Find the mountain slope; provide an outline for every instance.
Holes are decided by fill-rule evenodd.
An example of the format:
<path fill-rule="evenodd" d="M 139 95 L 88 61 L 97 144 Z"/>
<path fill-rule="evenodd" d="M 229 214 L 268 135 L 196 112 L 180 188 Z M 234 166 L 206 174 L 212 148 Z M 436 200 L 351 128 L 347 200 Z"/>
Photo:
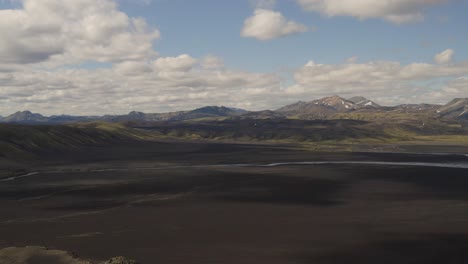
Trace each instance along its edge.
<path fill-rule="evenodd" d="M 353 102 L 356 106 L 361 107 L 381 107 L 381 106 L 374 102 L 364 97 L 360 96 L 356 96 L 349 99 L 347 100 Z"/>
<path fill-rule="evenodd" d="M 444 122 L 438 121 L 400 120 L 393 122 L 386 120 L 363 121 L 350 119 L 318 120 L 280 119 L 244 119 L 240 117 L 221 120 L 204 120 L 181 122 L 132 123 L 127 125 L 140 129 L 152 132 L 159 136 L 187 139 L 210 139 L 214 140 L 271 141 L 299 142 L 340 141 L 368 140 L 379 141 L 393 141 L 410 140 L 418 136 L 449 135 L 463 135 L 464 133 L 461 125 L 454 121 L 448 120 Z"/>
<path fill-rule="evenodd" d="M 119 142 L 135 140 L 146 140 L 151 139 L 151 135 L 143 131 L 139 131 L 119 124 L 101 123 L 91 123 L 68 125 L 42 125 L 0 124 L 0 156 L 6 156 L 25 153 L 33 153 L 37 151 L 54 151 L 71 150 L 81 146 L 90 145 L 109 144 L 115 142 Z"/>
<path fill-rule="evenodd" d="M 206 106 L 208 107 L 199 108 L 191 111 L 183 112 L 169 119 L 168 121 L 178 121 L 194 119 L 207 118 L 223 117 L 236 116 L 246 113 L 247 111 L 241 109 L 237 109 L 229 108 L 221 106 L 222 107 L 214 106 Z"/>
<path fill-rule="evenodd" d="M 42 114 L 33 113 L 29 111 L 19 111 L 2 119 L 2 122 L 17 123 L 36 123 L 47 122 L 47 118 L 41 115 Z"/>
<path fill-rule="evenodd" d="M 442 107 L 442 105 L 430 104 L 423 103 L 419 104 L 406 104 L 400 105 L 393 107 L 393 110 L 398 112 L 405 113 L 425 113 L 429 114 L 434 115 L 438 109 Z"/>
<path fill-rule="evenodd" d="M 229 119 L 258 119 L 262 120 L 267 119 L 286 119 L 286 116 L 278 112 L 269 110 L 265 110 L 261 111 L 256 111 L 248 112 L 244 114 L 237 116 L 232 117 Z"/>
<path fill-rule="evenodd" d="M 208 106 L 189 111 L 184 111 L 164 113 L 152 113 L 134 112 L 136 111 L 131 112 L 127 115 L 115 116 L 105 116 L 101 119 L 108 122 L 138 121 L 146 121 L 150 122 L 161 121 L 180 121 L 196 119 L 207 118 L 214 118 L 236 116 L 240 115 L 247 112 L 247 111 L 240 109 L 230 108 L 222 106 L 221 107 L 215 106 Z"/>
<path fill-rule="evenodd" d="M 338 96 L 331 96 L 309 102 L 303 102 L 301 101 L 281 108 L 276 111 L 287 116 L 302 119 L 325 119 L 334 114 L 339 113 L 343 113 L 352 111 L 361 108 L 361 107 L 353 102 Z"/>
<path fill-rule="evenodd" d="M 453 100 L 444 106 L 438 109 L 437 112 L 440 116 L 446 118 L 459 119 L 463 119 L 468 120 L 468 98 L 458 98 Z"/>

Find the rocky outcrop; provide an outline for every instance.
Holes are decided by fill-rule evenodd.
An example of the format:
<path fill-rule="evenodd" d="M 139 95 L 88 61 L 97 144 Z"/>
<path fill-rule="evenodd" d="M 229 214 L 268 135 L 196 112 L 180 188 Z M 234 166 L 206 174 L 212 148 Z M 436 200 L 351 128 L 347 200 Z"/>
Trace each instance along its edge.
<path fill-rule="evenodd" d="M 88 260 L 84 260 L 80 259 L 76 256 L 67 252 L 58 250 L 51 250 L 44 247 L 31 246 L 21 248 L 13 247 L 2 249 L 0 249 L 0 264 L 28 264 L 33 263 L 56 264 L 138 264 L 138 262 L 128 259 L 124 257 L 114 257 L 109 260 L 104 262 Z"/>
<path fill-rule="evenodd" d="M 103 263 L 106 264 L 139 264 L 136 261 L 127 259 L 124 257 L 115 257 Z"/>

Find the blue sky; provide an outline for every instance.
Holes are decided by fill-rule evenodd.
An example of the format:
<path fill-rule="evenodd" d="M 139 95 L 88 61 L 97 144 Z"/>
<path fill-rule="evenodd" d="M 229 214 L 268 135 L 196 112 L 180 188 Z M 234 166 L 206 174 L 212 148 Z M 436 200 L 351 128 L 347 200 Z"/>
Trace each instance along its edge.
<path fill-rule="evenodd" d="M 310 32 L 268 41 L 259 41 L 255 39 L 241 38 L 239 35 L 244 19 L 252 14 L 253 7 L 249 1 L 231 1 L 205 0 L 193 1 L 176 0 L 172 1 L 154 1 L 149 4 L 136 4 L 130 1 L 121 3 L 121 8 L 133 16 L 142 16 L 162 31 L 162 37 L 154 46 L 162 55 L 173 56 L 183 53 L 190 53 L 197 57 L 211 53 L 223 57 L 227 65 L 236 68 L 257 71 L 271 71 L 283 67 L 299 67 L 311 59 L 323 63 L 341 63 L 349 57 L 358 56 L 362 61 L 379 60 L 395 60 L 407 64 L 415 61 L 430 62 L 435 54 L 448 48 L 456 50 L 458 60 L 468 60 L 468 27 L 462 25 L 468 25 L 468 1 L 453 1 L 445 5 L 440 5 L 428 8 L 424 22 L 411 24 L 397 25 L 376 19 L 360 20 L 350 17 L 338 17 L 330 18 L 323 15 L 303 11 L 294 1 L 279 1 L 274 9 L 280 11 L 288 18 L 317 28 L 315 32 Z"/>
<path fill-rule="evenodd" d="M 344 96 L 364 95 L 381 103 L 390 105 L 413 102 L 445 103 L 452 97 L 468 97 L 468 2 L 460 0 L 350 0 L 342 2 L 338 0 L 241 0 L 237 1 L 217 0 L 49 0 L 0 0 L 0 78 L 0 114 L 4 115 L 19 110 L 28 109 L 49 114 L 92 114 L 106 111 L 103 102 L 112 102 L 113 111 L 123 113 L 133 110 L 150 112 L 180 110 L 207 105 L 226 105 L 251 109 L 272 109 L 297 100 L 312 100 L 322 96 L 337 94 Z"/>

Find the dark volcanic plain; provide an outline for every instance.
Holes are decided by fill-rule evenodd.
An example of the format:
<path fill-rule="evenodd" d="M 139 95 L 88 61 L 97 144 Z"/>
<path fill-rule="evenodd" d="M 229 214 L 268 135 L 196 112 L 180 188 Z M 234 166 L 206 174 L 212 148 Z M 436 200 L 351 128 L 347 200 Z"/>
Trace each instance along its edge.
<path fill-rule="evenodd" d="M 322 263 L 326 264 L 351 263 L 413 263 L 468 263 L 468 169 L 418 166 L 361 165 L 355 164 L 292 165 L 271 167 L 251 166 L 226 166 L 226 164 L 263 164 L 292 161 L 381 161 L 404 162 L 468 163 L 467 155 L 447 155 L 352 153 L 327 153 L 309 152 L 290 145 L 256 145 L 174 142 L 146 142 L 87 148 L 67 153 L 40 153 L 41 158 L 14 164 L 3 159 L 2 166 L 27 168 L 25 172 L 41 172 L 31 176 L 0 182 L 0 248 L 34 245 L 73 252 L 84 259 L 103 260 L 122 255 L 145 264 L 206 264 L 210 263 L 237 264 Z M 418 152 L 414 145 L 410 151 Z"/>

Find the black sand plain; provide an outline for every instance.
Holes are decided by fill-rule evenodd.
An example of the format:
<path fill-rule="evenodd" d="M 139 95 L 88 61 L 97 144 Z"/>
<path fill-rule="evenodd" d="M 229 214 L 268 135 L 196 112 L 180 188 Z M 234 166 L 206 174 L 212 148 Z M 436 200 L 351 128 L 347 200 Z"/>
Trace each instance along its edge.
<path fill-rule="evenodd" d="M 281 162 L 324 161 L 376 161 L 468 164 L 468 157 L 462 154 L 444 155 L 388 153 L 325 153 L 311 152 L 287 145 L 252 145 L 172 142 L 92 147 L 68 153 L 40 153 L 41 159 L 19 162 L 1 161 L 5 168 L 24 168 L 26 172 L 40 172 L 28 177 L 0 181 L 0 248 L 36 245 L 72 252 L 84 259 L 103 260 L 122 255 L 146 264 L 216 264 L 274 264 L 285 263 L 310 264 L 367 263 L 410 264 L 429 263 L 468 263 L 468 169 L 426 166 L 361 164 L 333 164 L 268 166 L 230 166 L 226 164 L 241 164 L 262 165 Z M 425 151 L 432 148 L 412 146 L 410 152 Z M 456 152 L 467 153 L 467 149 L 454 147 Z"/>

